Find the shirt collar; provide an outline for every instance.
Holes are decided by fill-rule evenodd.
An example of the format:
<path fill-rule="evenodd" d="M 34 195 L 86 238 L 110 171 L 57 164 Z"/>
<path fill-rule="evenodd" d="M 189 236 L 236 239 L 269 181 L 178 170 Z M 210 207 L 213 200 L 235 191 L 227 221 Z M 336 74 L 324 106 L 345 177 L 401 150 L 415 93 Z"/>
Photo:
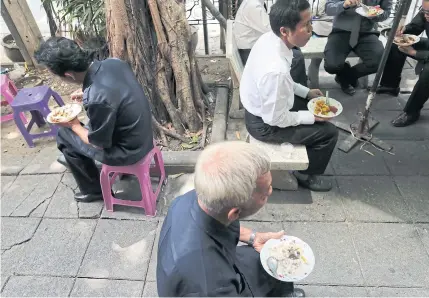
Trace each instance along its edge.
<path fill-rule="evenodd" d="M 82 91 L 83 91 L 89 87 L 92 83 L 95 76 L 101 66 L 101 61 L 95 60 L 90 66 L 85 76 L 83 84 Z"/>
<path fill-rule="evenodd" d="M 191 215 L 194 220 L 199 227 L 203 230 L 211 237 L 222 244 L 225 248 L 231 252 L 232 256 L 235 256 L 235 249 L 238 242 L 239 237 L 240 225 L 238 220 L 227 226 L 224 225 L 212 217 L 202 210 L 198 203 L 197 195 L 194 189 L 190 194 L 193 198 L 191 209 Z"/>
<path fill-rule="evenodd" d="M 293 55 L 293 54 L 292 50 L 288 48 L 281 38 L 277 36 L 274 32 L 271 32 L 276 39 L 280 56 L 285 58 L 289 63 L 290 64 L 292 63 Z"/>

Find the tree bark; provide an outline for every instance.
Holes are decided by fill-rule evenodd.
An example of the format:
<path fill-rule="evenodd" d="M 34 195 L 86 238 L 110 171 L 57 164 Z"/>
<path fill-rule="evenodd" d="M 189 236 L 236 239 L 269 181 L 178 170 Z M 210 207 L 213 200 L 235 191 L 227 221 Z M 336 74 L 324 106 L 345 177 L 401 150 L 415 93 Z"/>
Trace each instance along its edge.
<path fill-rule="evenodd" d="M 194 51 L 189 51 L 190 29 L 185 15 L 183 3 L 175 0 L 105 0 L 106 5 L 107 31 L 110 52 L 112 56 L 128 61 L 143 87 L 152 107 L 154 128 L 163 135 L 173 137 L 183 141 L 187 131 L 193 133 L 201 130 L 205 109 L 202 99 L 202 93 Z M 174 129 L 164 127 L 166 123 L 171 123 Z"/>
<path fill-rule="evenodd" d="M 57 36 L 56 35 L 58 29 L 53 15 L 51 4 L 51 3 L 46 1 L 42 1 L 44 9 L 46 13 L 50 30 L 51 37 Z"/>

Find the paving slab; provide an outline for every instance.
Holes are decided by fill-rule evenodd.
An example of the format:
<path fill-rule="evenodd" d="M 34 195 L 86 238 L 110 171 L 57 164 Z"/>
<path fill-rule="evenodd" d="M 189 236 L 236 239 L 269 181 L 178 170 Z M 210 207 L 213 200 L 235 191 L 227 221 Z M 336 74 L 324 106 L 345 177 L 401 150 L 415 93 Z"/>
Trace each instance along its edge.
<path fill-rule="evenodd" d="M 21 276 L 12 276 L 6 285 L 2 293 L 2 297 L 65 297 L 69 294 L 74 282 L 74 278 L 51 277 Z"/>
<path fill-rule="evenodd" d="M 429 275 L 427 274 L 429 266 L 429 257 L 414 226 L 409 224 L 366 223 L 356 224 L 350 224 L 350 232 L 355 244 L 359 257 L 366 283 L 368 286 L 407 287 L 423 287 L 429 285 Z"/>
<path fill-rule="evenodd" d="M 357 287 L 335 286 L 324 286 L 302 285 L 296 285 L 296 288 L 300 288 L 305 291 L 306 297 L 365 297 L 368 295 L 365 287 Z"/>
<path fill-rule="evenodd" d="M 2 176 L 0 177 L 1 181 L 1 194 L 3 194 L 12 184 L 16 178 L 16 176 Z"/>
<path fill-rule="evenodd" d="M 157 257 L 159 238 L 160 234 L 163 223 L 163 221 L 159 221 L 157 229 L 156 232 L 156 236 L 154 242 L 149 264 L 148 270 L 145 281 L 156 281 L 156 277 Z"/>
<path fill-rule="evenodd" d="M 423 224 L 417 226 L 417 230 L 421 239 L 426 250 L 428 255 L 429 255 L 429 224 Z"/>
<path fill-rule="evenodd" d="M 1 175 L 17 175 L 34 159 L 34 155 L 21 156 L 17 156 L 8 154 L 2 154 L 1 164 L 0 169 Z"/>
<path fill-rule="evenodd" d="M 375 155 L 373 156 L 360 149 L 362 143 L 358 143 L 357 146 L 347 153 L 346 153 L 335 147 L 331 160 L 335 175 L 389 175 L 390 173 L 382 157 L 388 154 L 377 150 L 370 145 L 366 145 L 363 149 L 370 151 Z M 339 146 L 342 140 L 343 140 L 350 135 L 341 131 L 337 146 Z"/>
<path fill-rule="evenodd" d="M 23 216 L 42 217 L 47 207 L 51 197 L 52 197 L 58 185 L 61 178 L 61 174 L 54 174 L 52 175 L 40 175 L 18 176 L 11 186 L 2 194 L 2 201 L 1 216 Z"/>
<path fill-rule="evenodd" d="M 36 230 L 40 223 L 41 219 L 39 218 L 15 218 L 3 217 L 1 220 L 1 249 L 6 250 L 10 249 L 14 246 L 25 242 L 30 240 L 33 236 Z"/>
<path fill-rule="evenodd" d="M 368 290 L 368 296 L 371 297 L 429 297 L 429 290 L 427 287 L 426 289 L 420 288 L 399 288 L 383 287 L 379 287 L 375 288 L 369 287 Z"/>
<path fill-rule="evenodd" d="M 226 140 L 232 141 L 243 140 L 241 141 L 246 141 L 247 131 L 245 124 L 244 119 L 235 119 L 229 118 L 228 121 L 226 135 Z"/>
<path fill-rule="evenodd" d="M 284 222 L 284 228 L 287 234 L 299 237 L 310 245 L 315 255 L 316 263 L 314 270 L 305 280 L 305 284 L 330 285 L 364 286 L 364 281 L 361 272 L 357 255 L 346 223 L 334 223 L 302 222 L 292 223 Z"/>
<path fill-rule="evenodd" d="M 396 222 L 411 221 L 410 213 L 406 204 L 403 198 L 397 189 L 391 177 L 375 176 L 352 176 L 348 177 L 337 177 L 338 182 L 347 216 L 349 221 L 380 222 Z"/>
<path fill-rule="evenodd" d="M 429 176 L 410 176 L 408 177 L 394 177 L 394 180 L 406 203 L 410 211 L 411 217 L 414 222 L 429 222 Z"/>
<path fill-rule="evenodd" d="M 301 188 L 297 191 L 282 191 L 274 190 L 267 203 L 258 213 L 248 218 L 248 220 L 265 221 L 345 221 L 345 215 L 336 182 L 334 178 L 331 179 L 335 187 L 329 192 L 324 193 L 320 192 L 314 192 Z"/>
<path fill-rule="evenodd" d="M 429 175 L 429 167 L 427 166 L 429 163 L 429 150 L 427 146 L 429 143 L 428 141 L 389 141 L 388 143 L 393 146 L 393 151 L 394 155 L 387 154 L 383 154 L 383 157 L 391 174 L 396 176 L 415 175 Z"/>
<path fill-rule="evenodd" d="M 78 218 L 78 210 L 77 201 L 74 200 L 74 193 L 72 189 L 61 183 L 60 183 L 57 189 L 51 199 L 51 202 L 48 207 L 46 211 L 44 216 L 48 218 Z"/>
<path fill-rule="evenodd" d="M 119 279 L 145 280 L 157 227 L 157 222 L 140 221 L 100 220 L 98 224 L 79 271 L 79 277 Z"/>
<path fill-rule="evenodd" d="M 32 174 L 42 174 L 63 173 L 66 171 L 66 167 L 65 167 L 56 161 L 58 156 L 60 152 L 58 150 L 56 146 L 50 146 L 52 147 L 47 147 L 41 150 L 31 162 L 22 170 L 21 174 L 25 175 Z"/>
<path fill-rule="evenodd" d="M 144 281 L 115 280 L 107 279 L 94 279 L 78 278 L 74 286 L 70 296 L 73 297 L 139 297 L 143 291 Z"/>
<path fill-rule="evenodd" d="M 148 281 L 150 282 L 146 282 L 143 293 L 143 296 L 141 297 L 158 297 L 157 286 L 156 282 L 154 281 Z"/>
<path fill-rule="evenodd" d="M 2 274 L 0 279 L 1 279 L 0 291 L 2 291 L 5 285 L 8 281 L 10 277 L 11 276 L 5 275 Z"/>
<path fill-rule="evenodd" d="M 44 275 L 67 276 L 75 276 L 85 253 L 86 248 L 93 233 L 96 224 L 95 220 L 55 219 L 43 219 L 33 238 L 29 241 L 23 244 L 6 251 L 2 255 L 2 273 L 8 274 L 12 273 L 26 275 Z"/>
<path fill-rule="evenodd" d="M 72 174 L 67 172 L 63 175 L 61 182 L 65 185 L 74 190 L 77 190 L 78 188 L 78 186 Z"/>
<path fill-rule="evenodd" d="M 380 123 L 372 132 L 373 136 L 385 141 L 392 140 L 421 140 L 428 139 L 429 133 L 429 110 L 422 110 L 421 116 L 418 122 L 410 126 L 406 127 L 396 127 L 392 126 L 390 122 L 398 116 L 398 111 L 387 111 L 373 110 L 372 114 Z"/>

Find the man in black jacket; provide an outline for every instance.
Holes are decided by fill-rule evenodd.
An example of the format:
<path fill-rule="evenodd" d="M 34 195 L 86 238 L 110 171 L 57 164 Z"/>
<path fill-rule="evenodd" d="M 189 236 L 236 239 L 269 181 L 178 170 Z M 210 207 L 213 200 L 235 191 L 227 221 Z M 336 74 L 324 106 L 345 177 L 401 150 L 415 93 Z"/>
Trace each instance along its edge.
<path fill-rule="evenodd" d="M 398 96 L 400 89 L 401 73 L 406 60 L 407 56 L 412 58 L 418 61 L 415 74 L 419 74 L 419 79 L 414 88 L 402 113 L 392 121 L 392 125 L 396 127 L 402 127 L 410 125 L 414 123 L 419 119 L 421 110 L 426 101 L 429 99 L 429 40 L 421 37 L 419 42 L 411 46 L 405 47 L 399 47 L 393 43 L 381 80 L 380 86 L 377 90 L 378 94 L 386 93 L 394 96 Z M 423 0 L 422 6 L 419 12 L 409 24 L 404 27 L 398 29 L 397 35 L 406 34 L 420 35 L 424 30 L 429 37 L 429 0 Z"/>

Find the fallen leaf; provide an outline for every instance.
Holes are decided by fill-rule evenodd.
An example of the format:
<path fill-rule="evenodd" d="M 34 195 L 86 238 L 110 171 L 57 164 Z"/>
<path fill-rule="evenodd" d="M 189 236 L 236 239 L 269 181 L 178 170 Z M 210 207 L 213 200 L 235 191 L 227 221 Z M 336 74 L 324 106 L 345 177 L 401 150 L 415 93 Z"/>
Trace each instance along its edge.
<path fill-rule="evenodd" d="M 181 143 L 181 147 L 184 149 L 190 149 L 194 147 L 194 145 L 193 144 Z"/>
<path fill-rule="evenodd" d="M 241 140 L 239 131 L 236 131 L 236 136 L 238 140 Z"/>
<path fill-rule="evenodd" d="M 210 60 L 210 62 L 214 63 L 218 61 L 216 60 L 212 59 L 214 60 Z"/>
<path fill-rule="evenodd" d="M 169 178 L 176 179 L 177 178 L 185 174 L 186 173 L 177 173 L 179 174 L 169 175 L 168 179 Z"/>

